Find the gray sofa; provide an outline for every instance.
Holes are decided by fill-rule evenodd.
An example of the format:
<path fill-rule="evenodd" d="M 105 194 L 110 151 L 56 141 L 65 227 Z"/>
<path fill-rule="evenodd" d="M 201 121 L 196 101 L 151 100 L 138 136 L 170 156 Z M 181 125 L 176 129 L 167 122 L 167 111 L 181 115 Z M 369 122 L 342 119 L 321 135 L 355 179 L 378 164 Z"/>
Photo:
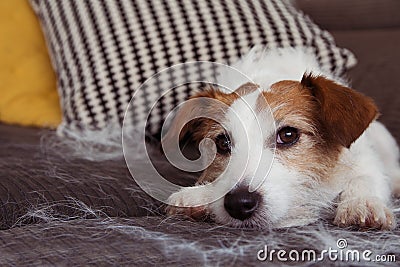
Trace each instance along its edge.
<path fill-rule="evenodd" d="M 313 249 L 320 251 L 329 247 L 335 248 L 338 239 L 343 238 L 347 240 L 349 248 L 361 250 L 370 249 L 376 254 L 394 254 L 400 261 L 400 227 L 391 232 L 369 232 L 337 228 L 328 221 L 320 221 L 312 225 L 287 229 L 265 231 L 232 229 L 209 222 L 193 222 L 165 216 L 161 205 L 142 192 L 133 181 L 122 159 L 98 163 L 70 157 L 67 152 L 53 148 L 46 142 L 55 135 L 54 131 L 6 125 L 0 125 L 0 265 L 22 266 L 41 265 L 108 265 L 137 265 L 141 266 L 156 265 L 170 266 L 231 265 L 251 265 L 266 264 L 257 259 L 257 253 L 267 245 L 272 249 Z M 369 0 L 346 1 L 314 0 L 297 0 L 298 7 L 310 15 L 314 20 L 333 34 L 339 46 L 345 47 L 354 52 L 358 59 L 358 65 L 347 74 L 354 88 L 372 97 L 377 103 L 382 114 L 381 118 L 400 144 L 400 22 L 398 14 L 400 10 L 400 1 L 392 0 L 373 1 Z M 354 261 L 352 265 L 375 265 L 376 262 Z M 342 262 L 324 259 L 326 265 L 347 264 Z M 301 261 L 301 265 L 319 265 L 316 261 Z M 276 258 L 271 264 L 282 265 Z M 181 176 L 172 170 L 170 176 Z M 397 266 L 393 261 L 384 264 Z M 397 216 L 400 221 L 400 212 L 396 211 Z"/>

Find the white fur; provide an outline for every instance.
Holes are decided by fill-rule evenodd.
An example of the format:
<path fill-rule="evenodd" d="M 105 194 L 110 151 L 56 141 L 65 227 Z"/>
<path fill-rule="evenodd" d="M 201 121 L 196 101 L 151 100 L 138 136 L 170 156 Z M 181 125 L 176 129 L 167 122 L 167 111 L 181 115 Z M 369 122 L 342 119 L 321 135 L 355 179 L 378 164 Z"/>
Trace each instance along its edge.
<path fill-rule="evenodd" d="M 217 77 L 218 84 L 224 84 L 232 91 L 250 80 L 259 85 L 264 90 L 269 90 L 270 86 L 278 81 L 287 80 L 300 80 L 305 72 L 311 72 L 317 75 L 322 75 L 330 79 L 335 80 L 343 84 L 344 80 L 335 76 L 327 70 L 324 70 L 320 68 L 315 57 L 309 49 L 303 48 L 285 48 L 269 50 L 264 49 L 262 46 L 255 46 L 245 55 L 238 61 L 231 66 L 232 67 L 247 76 L 248 80 L 242 75 L 235 75 L 235 73 L 226 69 Z M 221 88 L 224 92 L 230 92 L 224 88 Z"/>
<path fill-rule="evenodd" d="M 394 139 L 380 122 L 372 122 L 369 127 L 352 145 L 350 149 L 344 148 L 330 182 L 323 186 L 319 185 L 306 187 L 302 184 L 311 181 L 305 175 L 274 160 L 274 149 L 265 145 L 265 140 L 275 134 L 275 122 L 269 110 L 256 114 L 256 99 L 260 92 L 256 91 L 235 101 L 226 115 L 225 125 L 235 145 L 232 151 L 229 164 L 225 170 L 211 187 L 198 187 L 186 188 L 170 197 L 170 205 L 196 206 L 203 205 L 207 199 L 215 199 L 215 195 L 221 195 L 220 199 L 207 204 L 207 208 L 217 222 L 239 227 L 245 226 L 254 227 L 283 227 L 306 224 L 319 219 L 322 208 L 330 208 L 333 200 L 340 195 L 339 203 L 335 216 L 335 223 L 340 224 L 355 216 L 373 215 L 374 219 L 389 228 L 393 228 L 395 223 L 390 215 L 391 188 L 393 183 L 400 184 L 399 150 Z M 311 71 L 316 74 L 321 74 L 340 83 L 344 82 L 320 69 L 314 57 L 305 50 L 283 49 L 272 51 L 265 51 L 256 47 L 233 66 L 246 75 L 255 83 L 259 84 L 262 90 L 268 90 L 272 84 L 282 80 L 300 80 L 305 72 Z M 224 192 L 231 190 L 232 184 L 218 181 L 233 178 L 242 183 L 249 184 L 263 196 L 261 208 L 249 219 L 242 221 L 233 218 L 224 210 Z M 218 79 L 235 90 L 246 81 L 231 76 L 225 77 L 222 72 Z M 364 218 L 360 218 L 362 224 Z"/>

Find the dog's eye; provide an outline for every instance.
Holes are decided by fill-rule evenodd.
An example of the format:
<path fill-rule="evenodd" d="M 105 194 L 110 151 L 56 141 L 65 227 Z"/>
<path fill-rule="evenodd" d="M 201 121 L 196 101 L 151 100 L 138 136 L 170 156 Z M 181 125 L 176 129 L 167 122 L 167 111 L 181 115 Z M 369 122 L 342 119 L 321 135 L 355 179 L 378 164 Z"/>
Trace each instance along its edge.
<path fill-rule="evenodd" d="M 287 126 L 289 127 L 284 127 L 278 131 L 277 138 L 276 136 L 276 141 L 278 145 L 292 145 L 296 143 L 299 140 L 300 134 L 298 130 L 298 129 L 291 127 Z"/>
<path fill-rule="evenodd" d="M 217 152 L 220 154 L 225 154 L 230 153 L 231 149 L 231 143 L 228 135 L 224 134 L 221 134 L 216 137 L 215 142 L 217 148 Z"/>

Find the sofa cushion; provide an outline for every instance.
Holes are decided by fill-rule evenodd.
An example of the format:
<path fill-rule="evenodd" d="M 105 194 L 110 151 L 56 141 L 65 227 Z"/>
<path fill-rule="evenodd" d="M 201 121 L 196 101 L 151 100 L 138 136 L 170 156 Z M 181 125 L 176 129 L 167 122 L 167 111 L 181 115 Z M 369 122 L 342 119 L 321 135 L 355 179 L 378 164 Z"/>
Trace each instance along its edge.
<path fill-rule="evenodd" d="M 339 75 L 355 64 L 355 58 L 349 51 L 337 47 L 329 33 L 320 29 L 306 16 L 299 12 L 287 1 L 268 0 L 244 1 L 221 0 L 217 1 L 160 1 L 126 0 L 86 1 L 64 0 L 57 1 L 47 0 L 30 0 L 42 24 L 56 69 L 64 117 L 60 129 L 103 128 L 108 125 L 121 123 L 129 100 L 143 82 L 157 72 L 175 64 L 190 61 L 214 61 L 231 64 L 254 45 L 261 44 L 271 48 L 276 47 L 301 46 L 310 47 L 316 55 L 322 68 Z M 176 77 L 170 76 L 143 92 L 138 93 L 133 104 L 135 111 L 131 119 L 135 124 L 144 124 L 147 119 L 147 113 L 161 95 L 163 89 L 168 88 Z M 192 92 L 192 88 L 180 87 L 161 100 L 152 113 L 150 128 L 156 133 L 160 124 L 174 106 L 188 97 Z M 183 76 L 190 76 L 190 80 L 198 80 L 206 76 L 207 70 L 183 72 Z"/>
<path fill-rule="evenodd" d="M 61 110 L 56 85 L 56 77 L 52 68 L 44 38 L 38 20 L 30 6 L 28 0 L 2 0 L 0 3 L 0 56 L 1 60 L 0 65 L 0 121 L 8 123 L 31 126 L 48 127 L 56 128 L 61 121 Z"/>

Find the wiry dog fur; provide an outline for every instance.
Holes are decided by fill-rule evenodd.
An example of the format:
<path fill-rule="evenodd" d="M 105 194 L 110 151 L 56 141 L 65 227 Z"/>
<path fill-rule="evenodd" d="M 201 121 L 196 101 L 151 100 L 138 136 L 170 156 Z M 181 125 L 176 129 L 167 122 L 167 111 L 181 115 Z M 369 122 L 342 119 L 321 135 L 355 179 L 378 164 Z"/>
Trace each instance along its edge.
<path fill-rule="evenodd" d="M 284 227 L 307 224 L 320 218 L 322 211 L 334 210 L 333 222 L 340 226 L 355 226 L 372 228 L 393 229 L 397 224 L 390 208 L 392 195 L 400 194 L 399 150 L 394 139 L 382 124 L 376 121 L 379 111 L 371 99 L 347 87 L 343 81 L 319 69 L 315 59 L 305 50 L 287 50 L 265 51 L 255 48 L 233 66 L 250 77 L 252 84 L 236 78 L 222 75 L 218 78 L 229 83 L 232 88 L 238 88 L 233 92 L 219 88 L 209 88 L 194 97 L 216 99 L 223 103 L 225 108 L 206 105 L 183 106 L 162 142 L 169 142 L 172 136 L 180 135 L 176 126 L 186 113 L 217 113 L 224 125 L 206 118 L 199 119 L 186 125 L 184 132 L 191 131 L 194 142 L 198 143 L 206 137 L 215 141 L 221 134 L 229 134 L 231 145 L 229 153 L 216 153 L 215 157 L 199 179 L 198 185 L 207 184 L 212 186 L 188 187 L 170 196 L 168 210 L 170 214 L 183 213 L 197 219 L 209 214 L 218 223 L 239 227 Z M 253 184 L 260 184 L 255 190 L 260 195 L 255 212 L 248 219 L 234 219 L 224 207 L 225 193 L 239 187 L 251 188 Z M 295 144 L 283 145 L 278 142 L 278 131 L 286 127 L 297 129 L 299 137 Z"/>

